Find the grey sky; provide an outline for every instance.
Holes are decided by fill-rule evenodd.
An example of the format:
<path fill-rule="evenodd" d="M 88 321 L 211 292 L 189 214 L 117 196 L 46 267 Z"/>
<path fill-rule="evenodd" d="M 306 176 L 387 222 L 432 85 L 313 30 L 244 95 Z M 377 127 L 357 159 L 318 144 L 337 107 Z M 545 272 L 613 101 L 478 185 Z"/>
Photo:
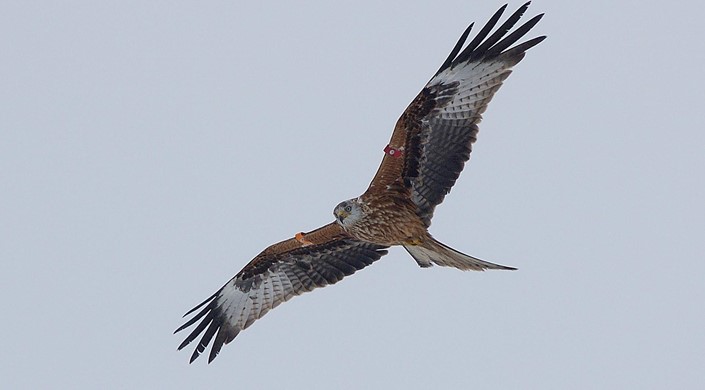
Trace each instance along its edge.
<path fill-rule="evenodd" d="M 466 25 L 484 23 L 502 2 L 310 2 L 273 8 L 251 2 L 9 2 L 0 6 L 0 280 L 5 314 L 1 335 L 0 375 L 8 388 L 362 388 L 701 388 L 705 382 L 705 261 L 705 156 L 703 10 L 701 2 L 534 1 L 527 14 L 547 13 L 530 36 L 549 35 L 518 66 L 488 108 L 471 160 L 456 186 L 437 211 L 430 231 L 443 242 L 482 259 L 518 267 L 519 271 L 473 273 L 441 268 L 421 269 L 401 248 L 342 283 L 294 299 L 276 309 L 225 347 L 213 364 L 187 364 L 190 351 L 175 352 L 183 337 L 172 335 L 184 312 L 214 292 L 256 254 L 270 244 L 331 221 L 335 204 L 363 192 L 373 175 L 397 117 L 442 62 Z"/>

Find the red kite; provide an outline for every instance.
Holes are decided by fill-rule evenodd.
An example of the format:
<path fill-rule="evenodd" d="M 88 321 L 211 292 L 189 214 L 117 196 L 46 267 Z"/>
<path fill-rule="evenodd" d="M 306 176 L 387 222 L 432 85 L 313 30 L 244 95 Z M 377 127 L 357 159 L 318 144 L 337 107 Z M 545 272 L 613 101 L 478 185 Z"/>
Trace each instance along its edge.
<path fill-rule="evenodd" d="M 182 349 L 202 334 L 191 357 L 191 363 L 213 342 L 208 361 L 212 361 L 224 345 L 232 341 L 238 334 L 278 305 L 300 294 L 335 283 L 380 259 L 390 246 L 402 245 L 421 267 L 429 267 L 435 264 L 465 270 L 501 269 L 510 270 L 514 268 L 491 263 L 461 253 L 437 241 L 428 232 L 435 207 L 442 202 L 459 176 L 475 142 L 481 117 L 491 99 L 511 72 L 512 67 L 521 61 L 526 51 L 541 42 L 546 36 L 540 36 L 514 46 L 544 15 L 537 15 L 510 33 L 528 7 L 527 2 L 490 35 L 506 7 L 502 6 L 464 49 L 472 24 L 464 32 L 446 60 L 397 121 L 381 164 L 368 189 L 361 196 L 339 203 L 334 210 L 335 221 L 308 233 L 297 233 L 295 237 L 272 245 L 259 254 L 218 291 L 185 315 L 201 310 L 175 332 L 199 323 L 177 349 Z"/>

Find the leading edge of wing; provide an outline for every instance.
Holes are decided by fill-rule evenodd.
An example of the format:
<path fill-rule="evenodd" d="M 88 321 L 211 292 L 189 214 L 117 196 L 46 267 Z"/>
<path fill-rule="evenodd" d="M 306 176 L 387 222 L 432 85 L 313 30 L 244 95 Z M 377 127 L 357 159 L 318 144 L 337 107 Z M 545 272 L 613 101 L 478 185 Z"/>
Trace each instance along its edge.
<path fill-rule="evenodd" d="M 179 332 L 197 323 L 198 324 L 179 346 L 179 351 L 201 336 L 190 359 L 191 364 L 206 348 L 213 341 L 208 360 L 209 363 L 216 357 L 223 346 L 233 340 L 239 333 L 276 306 L 294 297 L 317 288 L 333 284 L 373 263 L 387 253 L 386 247 L 359 241 L 345 234 L 339 234 L 342 230 L 333 223 L 315 230 L 270 246 L 257 256 L 219 290 L 203 302 L 185 314 L 184 318 L 200 309 L 202 309 L 173 333 Z"/>

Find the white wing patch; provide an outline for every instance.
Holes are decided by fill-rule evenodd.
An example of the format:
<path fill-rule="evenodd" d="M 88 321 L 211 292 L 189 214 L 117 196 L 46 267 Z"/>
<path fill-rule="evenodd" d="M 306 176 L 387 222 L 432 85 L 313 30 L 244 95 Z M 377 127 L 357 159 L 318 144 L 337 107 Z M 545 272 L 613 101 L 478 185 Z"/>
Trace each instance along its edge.
<path fill-rule="evenodd" d="M 386 254 L 386 247 L 350 239 L 341 239 L 318 247 L 310 246 L 305 250 L 267 257 L 256 258 L 238 274 L 224 285 L 218 292 L 193 309 L 188 314 L 201 310 L 177 330 L 177 332 L 198 323 L 195 329 L 190 333 L 179 347 L 181 349 L 201 336 L 191 357 L 191 363 L 204 351 L 209 343 L 214 340 L 209 357 L 209 362 L 213 360 L 223 345 L 233 340 L 238 334 L 274 308 L 294 297 L 317 288 L 332 284 L 371 264 Z"/>
<path fill-rule="evenodd" d="M 432 86 L 442 84 L 459 83 L 456 92 L 452 99 L 437 111 L 437 118 L 442 119 L 462 119 L 479 120 L 493 96 L 511 72 L 511 66 L 501 59 L 493 61 L 464 63 L 459 66 L 447 69 L 432 79 L 428 85 Z"/>
<path fill-rule="evenodd" d="M 237 331 L 243 330 L 250 326 L 254 321 L 262 317 L 273 308 L 295 296 L 294 288 L 285 274 L 267 270 L 263 275 L 260 283 L 256 283 L 247 291 L 238 286 L 237 279 L 232 279 L 222 289 L 216 301 L 216 306 L 220 308 L 227 321 Z"/>

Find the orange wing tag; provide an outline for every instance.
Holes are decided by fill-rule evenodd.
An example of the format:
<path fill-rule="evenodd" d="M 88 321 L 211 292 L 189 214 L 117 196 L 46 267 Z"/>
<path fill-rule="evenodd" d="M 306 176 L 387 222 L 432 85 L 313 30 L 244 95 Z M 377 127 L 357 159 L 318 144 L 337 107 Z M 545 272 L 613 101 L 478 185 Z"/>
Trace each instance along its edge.
<path fill-rule="evenodd" d="M 306 246 L 313 245 L 313 242 L 310 241 L 305 238 L 305 234 L 303 232 L 299 232 L 295 234 L 295 239 L 303 245 L 301 246 Z"/>

